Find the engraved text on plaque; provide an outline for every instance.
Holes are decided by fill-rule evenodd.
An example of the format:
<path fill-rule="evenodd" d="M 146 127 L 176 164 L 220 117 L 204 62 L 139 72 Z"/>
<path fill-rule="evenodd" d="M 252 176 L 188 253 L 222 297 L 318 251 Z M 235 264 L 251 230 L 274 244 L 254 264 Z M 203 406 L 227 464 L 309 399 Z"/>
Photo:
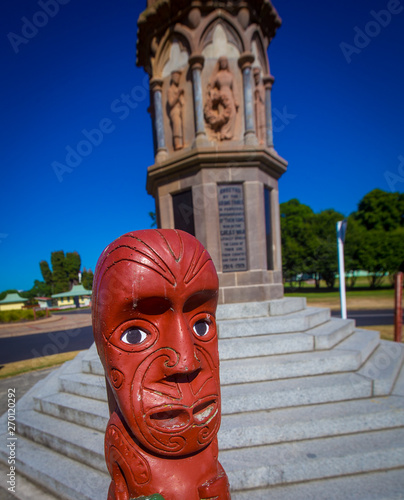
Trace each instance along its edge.
<path fill-rule="evenodd" d="M 223 272 L 228 272 L 247 271 L 247 266 L 246 239 L 245 228 L 243 184 L 218 185 L 218 194 L 219 216 L 222 257 L 222 266 Z"/>

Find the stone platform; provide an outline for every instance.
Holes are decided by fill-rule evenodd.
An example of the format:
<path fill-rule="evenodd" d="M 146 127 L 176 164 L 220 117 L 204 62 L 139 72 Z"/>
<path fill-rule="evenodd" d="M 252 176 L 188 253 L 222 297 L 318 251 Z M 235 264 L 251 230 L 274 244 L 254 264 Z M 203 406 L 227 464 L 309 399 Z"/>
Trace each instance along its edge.
<path fill-rule="evenodd" d="M 220 460 L 229 477 L 233 500 L 310 500 L 363 500 L 404 498 L 404 345 L 380 340 L 379 333 L 355 328 L 354 321 L 331 318 L 328 309 L 307 308 L 304 299 L 292 298 L 258 303 L 222 305 L 218 310 L 219 347 L 221 360 L 222 405 L 223 419 L 219 434 Z M 92 500 L 106 497 L 109 481 L 104 461 L 103 438 L 108 416 L 103 370 L 94 346 L 49 375 L 20 400 L 17 407 L 18 457 L 17 473 L 44 487 L 57 499 Z M 6 418 L 0 420 L 0 461 L 7 463 Z M 16 495 L 23 500 L 35 498 Z"/>

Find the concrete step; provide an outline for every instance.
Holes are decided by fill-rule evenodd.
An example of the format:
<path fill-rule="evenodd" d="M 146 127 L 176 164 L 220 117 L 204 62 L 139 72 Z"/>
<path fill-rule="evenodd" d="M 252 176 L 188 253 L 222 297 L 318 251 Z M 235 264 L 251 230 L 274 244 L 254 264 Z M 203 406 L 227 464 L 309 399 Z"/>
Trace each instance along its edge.
<path fill-rule="evenodd" d="M 101 375 L 104 376 L 104 371 L 100 360 L 98 354 L 95 344 L 93 343 L 86 353 L 81 362 L 81 371 L 84 373 L 89 373 L 97 375 Z"/>
<path fill-rule="evenodd" d="M 31 410 L 31 411 L 22 412 L 18 415 L 17 422 L 19 436 L 23 436 L 30 439 L 35 442 L 75 460 L 81 462 L 102 472 L 107 473 L 104 455 L 104 432 L 98 431 L 79 425 Z"/>
<path fill-rule="evenodd" d="M 59 387 L 60 391 L 102 401 L 107 401 L 105 385 L 105 377 L 97 375 L 80 373 L 63 374 L 59 378 Z"/>
<path fill-rule="evenodd" d="M 358 331 L 345 340 L 336 348 L 331 351 L 323 351 L 267 356 L 263 356 L 252 358 L 222 361 L 220 367 L 221 384 L 224 385 L 291 378 L 351 371 L 357 371 L 379 343 L 379 337 L 376 332 Z"/>
<path fill-rule="evenodd" d="M 360 364 L 363 364 L 375 350 L 376 350 L 380 343 L 380 337 L 378 332 L 358 329 L 356 329 L 353 334 L 345 339 L 330 351 L 330 354 L 336 352 L 352 352 L 357 353 L 360 357 Z"/>
<path fill-rule="evenodd" d="M 404 361 L 404 345 L 395 342 L 387 341 L 381 341 L 379 346 L 358 373 L 373 382 L 373 394 L 377 396 L 386 395 L 391 392 L 398 377 Z"/>
<path fill-rule="evenodd" d="M 84 426 L 104 433 L 109 419 L 109 412 L 107 403 L 88 398 L 84 398 L 76 395 L 63 393 L 54 394 L 39 398 L 34 398 L 34 404 L 35 410 L 62 420 Z"/>
<path fill-rule="evenodd" d="M 281 380 L 230 385 L 222 387 L 221 393 L 222 397 L 222 414 L 229 414 L 289 407 L 365 398 L 372 396 L 372 381 L 353 373 L 345 373 Z"/>
<path fill-rule="evenodd" d="M 317 481 L 312 481 L 296 484 L 275 486 L 265 489 L 257 489 L 240 492 L 232 492 L 231 496 L 232 500 L 328 500 L 398 500 L 403 499 L 404 483 L 404 469 L 400 469 L 347 476 Z"/>
<path fill-rule="evenodd" d="M 232 449 L 312 439 L 401 427 L 404 427 L 404 398 L 396 397 L 357 400 L 264 411 L 260 411 L 230 415 L 224 415 L 219 433 L 219 446 L 220 450 Z"/>
<path fill-rule="evenodd" d="M 310 439 L 404 426 L 404 399 L 397 397 L 334 403 L 278 410 L 256 412 L 223 416 L 219 437 L 219 449 L 223 450 Z M 86 427 L 81 426 L 36 412 L 30 411 L 19 416 L 18 427 L 20 434 L 72 458 L 105 472 L 104 449 L 103 451 L 104 432 L 87 429 L 94 424 L 94 413 L 88 415 L 85 421 Z"/>
<path fill-rule="evenodd" d="M 301 339 L 302 347 L 308 351 L 312 345 L 309 337 L 301 334 L 290 334 L 274 335 L 275 343 L 271 342 L 272 336 L 265 336 L 253 337 L 252 341 L 240 338 L 221 340 L 221 347 L 224 343 L 226 348 L 225 352 L 227 356 L 236 356 L 240 358 L 244 354 L 243 359 L 221 360 L 221 381 L 223 385 L 281 379 L 358 370 L 363 363 L 380 342 L 377 332 L 370 332 L 363 330 L 358 330 L 342 342 L 333 351 L 303 352 L 264 356 L 265 351 L 274 352 L 284 349 L 293 349 L 292 344 L 299 345 Z M 83 368 L 88 374 L 69 374 L 61 376 L 59 380 L 61 389 L 66 392 L 105 401 L 105 381 L 103 375 L 103 368 L 98 359 L 88 359 L 82 362 Z M 260 355 L 246 359 L 247 353 Z M 242 344 L 248 344 L 245 350 Z"/>
<path fill-rule="evenodd" d="M 267 335 L 246 338 L 223 339 L 219 339 L 219 354 L 221 361 L 231 359 L 242 359 L 246 357 L 253 357 L 302 352 L 313 351 L 313 338 L 308 335 L 300 333 L 293 334 Z M 92 359 L 88 358 L 82 361 L 82 372 L 95 375 L 104 376 L 104 371 L 102 365 L 98 357 Z"/>
<path fill-rule="evenodd" d="M 97 356 L 97 357 L 92 358 L 88 358 L 82 361 L 82 372 L 84 373 L 101 376 L 104 376 L 104 369 L 98 355 Z"/>
<path fill-rule="evenodd" d="M 224 415 L 247 411 L 258 411 L 279 408 L 314 404 L 368 397 L 372 395 L 372 381 L 352 373 L 325 375 L 312 377 L 270 381 L 239 385 L 233 384 L 222 387 L 222 409 Z M 91 387 L 81 390 L 87 383 L 87 379 L 99 386 L 95 376 L 80 374 L 70 374 L 69 387 L 72 388 L 72 380 L 80 379 L 76 393 L 58 393 L 39 398 L 34 398 L 35 409 L 46 414 L 103 432 L 107 424 L 109 416 L 105 393 L 103 401 L 82 397 L 77 392 L 92 392 Z M 312 353 L 316 355 L 322 353 Z"/>
<path fill-rule="evenodd" d="M 350 373 L 323 375 L 326 369 L 335 371 L 335 365 L 338 364 L 338 369 L 351 370 L 357 369 L 362 362 L 364 356 L 361 351 L 345 351 L 341 348 L 331 352 L 302 353 L 236 361 L 224 361 L 221 365 L 222 397 L 223 413 L 232 413 L 311 404 L 372 396 L 373 380 Z M 75 395 L 106 402 L 105 379 L 100 376 L 78 373 L 60 375 L 59 380 L 61 389 L 68 395 Z M 363 351 L 370 351 L 374 337 L 369 335 Z M 353 340 L 346 339 L 348 343 L 354 345 Z M 282 377 L 285 380 L 275 380 Z"/>
<path fill-rule="evenodd" d="M 335 318 L 331 317 L 329 321 L 311 329 L 304 333 L 313 337 L 314 348 L 318 350 L 330 349 L 354 332 L 355 324 L 355 320 Z"/>
<path fill-rule="evenodd" d="M 395 395 L 404 397 L 404 363 L 401 368 L 401 370 L 398 376 L 392 391 L 392 394 Z"/>
<path fill-rule="evenodd" d="M 46 485 L 47 490 L 54 494 L 58 499 L 69 500 L 93 500 L 101 495 L 105 498 L 110 482 L 109 476 L 84 464 L 62 455 L 48 448 L 23 437 L 18 437 L 18 447 L 22 452 L 18 453 L 16 467 L 18 472 L 28 477 L 39 485 Z M 7 460 L 3 449 L 0 449 L 0 457 L 3 462 Z M 5 439 L 4 434 L 0 438 Z"/>
<path fill-rule="evenodd" d="M 58 500 L 55 496 L 50 494 L 27 479 L 18 470 L 18 483 L 16 484 L 16 488 L 13 492 L 7 489 L 11 486 L 2 481 L 0 484 L 0 500 Z M 0 476 L 6 479 L 6 476 L 10 471 L 9 465 L 3 465 L 0 461 Z"/>
<path fill-rule="evenodd" d="M 254 337 L 227 339 L 219 339 L 219 356 L 221 361 L 233 359 L 243 359 L 247 357 L 253 357 L 292 353 L 313 351 L 313 340 L 308 336 L 301 333 L 283 334 L 263 335 Z"/>
<path fill-rule="evenodd" d="M 335 477 L 404 467 L 404 428 L 399 429 L 371 432 L 306 441 L 225 451 L 220 453 L 219 458 L 229 478 L 232 490 L 236 491 L 257 488 L 265 488 L 269 486 L 307 481 L 325 478 Z"/>
<path fill-rule="evenodd" d="M 219 354 L 221 360 L 238 359 L 249 357 L 267 356 L 272 355 L 294 353 L 312 351 L 313 349 L 322 350 L 331 348 L 352 334 L 354 330 L 354 321 L 331 318 L 328 322 L 302 333 L 294 333 L 250 336 L 247 341 L 244 337 L 219 339 Z M 104 371 L 95 349 L 91 354 L 82 359 L 82 372 L 95 375 L 104 376 Z"/>
<path fill-rule="evenodd" d="M 306 331 L 330 320 L 330 310 L 322 308 L 307 308 L 305 310 L 277 317 L 242 319 L 231 319 L 219 321 L 218 326 L 218 332 L 219 338 L 224 338 L 245 337 L 270 334 L 293 333 Z"/>
<path fill-rule="evenodd" d="M 271 316 L 278 316 L 292 313 L 306 309 L 306 299 L 302 297 L 297 298 L 292 297 L 282 299 L 269 301 L 245 303 L 225 304 L 218 305 L 216 316 L 217 321 L 242 318 L 251 318 Z"/>

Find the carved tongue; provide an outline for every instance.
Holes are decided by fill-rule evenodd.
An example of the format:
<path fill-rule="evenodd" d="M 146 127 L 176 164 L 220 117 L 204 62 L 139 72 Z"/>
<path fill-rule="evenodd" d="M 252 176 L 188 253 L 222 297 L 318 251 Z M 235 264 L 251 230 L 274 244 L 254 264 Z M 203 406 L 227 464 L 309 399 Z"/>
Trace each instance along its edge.
<path fill-rule="evenodd" d="M 166 429 L 177 429 L 185 427 L 189 424 L 190 418 L 189 414 L 184 410 L 169 410 L 155 413 L 150 415 L 150 419 L 154 421 L 154 424 L 158 427 Z"/>
<path fill-rule="evenodd" d="M 212 402 L 212 400 L 197 406 L 194 410 L 194 420 L 198 423 L 200 423 L 206 420 L 211 416 L 214 411 L 216 407 L 214 399 Z"/>

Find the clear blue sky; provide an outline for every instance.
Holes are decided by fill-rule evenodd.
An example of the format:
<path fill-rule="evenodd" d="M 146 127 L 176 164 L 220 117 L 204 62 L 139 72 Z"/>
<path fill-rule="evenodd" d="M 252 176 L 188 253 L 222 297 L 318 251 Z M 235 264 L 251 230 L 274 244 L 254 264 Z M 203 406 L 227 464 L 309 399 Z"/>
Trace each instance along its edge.
<path fill-rule="evenodd" d="M 98 256 L 108 243 L 126 231 L 150 227 L 149 211 L 154 210 L 154 201 L 145 191 L 146 168 L 153 163 L 150 117 L 147 112 L 149 100 L 144 70 L 135 67 L 136 24 L 139 13 L 145 8 L 146 0 L 66 0 L 48 21 L 41 13 L 48 0 L 3 0 L 0 10 L 2 74 L 1 83 L 1 189 L 2 215 L 0 221 L 0 291 L 9 288 L 30 289 L 35 279 L 42 279 L 38 261 L 49 258 L 53 250 L 79 251 L 84 267 L 94 269 Z M 404 191 L 404 167 L 398 158 L 404 155 L 404 0 L 341 0 L 337 2 L 289 0 L 273 0 L 283 22 L 269 50 L 271 68 L 276 80 L 273 91 L 275 149 L 289 162 L 289 169 L 280 182 L 280 202 L 295 198 L 319 211 L 331 207 L 347 215 L 356 209 L 360 199 L 373 188 Z M 92 131 L 103 119 L 107 131 L 90 153 L 69 173 L 63 174 L 61 183 L 52 168 L 53 161 L 65 164 L 68 146 L 75 148 L 84 137 L 83 130 Z M 136 86 L 139 98 L 136 109 L 125 111 L 120 100 Z M 375 20 L 375 13 L 388 9 L 394 13 Z M 27 21 L 34 20 L 43 27 L 29 31 Z M 358 37 L 359 29 L 372 35 L 366 39 Z M 386 179 L 387 172 L 393 175 L 389 184 Z"/>

